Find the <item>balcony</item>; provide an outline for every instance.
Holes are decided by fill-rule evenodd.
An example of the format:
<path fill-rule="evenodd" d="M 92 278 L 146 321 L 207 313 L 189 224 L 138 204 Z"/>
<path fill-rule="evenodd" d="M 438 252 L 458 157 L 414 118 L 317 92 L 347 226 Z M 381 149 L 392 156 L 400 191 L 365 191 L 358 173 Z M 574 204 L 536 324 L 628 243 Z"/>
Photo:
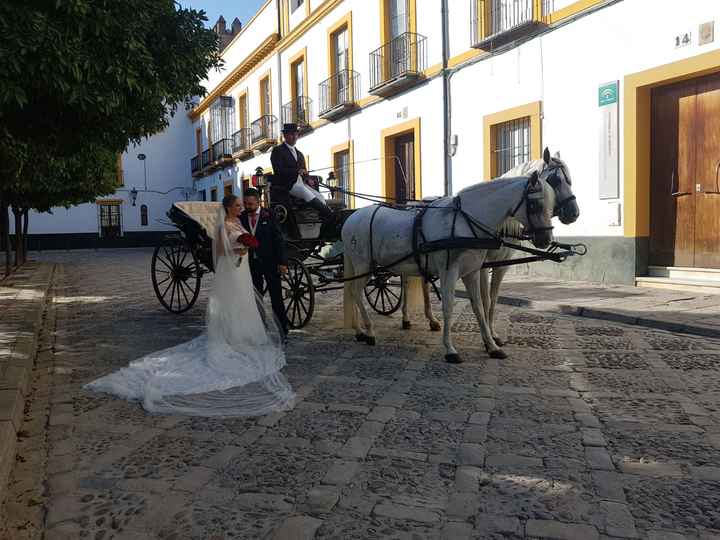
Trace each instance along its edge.
<path fill-rule="evenodd" d="M 395 38 L 370 54 L 370 94 L 386 97 L 397 93 L 417 83 L 423 76 L 423 72 L 427 66 L 427 38 L 419 34 L 407 32 Z"/>
<path fill-rule="evenodd" d="M 212 165 L 215 166 L 220 167 L 227 163 L 232 163 L 232 139 L 226 138 L 219 140 L 212 145 Z"/>
<path fill-rule="evenodd" d="M 348 114 L 358 107 L 356 103 L 359 95 L 360 83 L 359 73 L 349 70 L 342 70 L 320 84 L 320 110 L 319 117 L 323 119 L 334 120 Z"/>
<path fill-rule="evenodd" d="M 251 123 L 251 148 L 261 152 L 266 150 L 276 144 L 278 137 L 278 119 L 272 115 L 265 115 Z"/>
<path fill-rule="evenodd" d="M 232 151 L 233 157 L 242 160 L 246 160 L 253 156 L 253 151 L 251 147 L 251 128 L 242 128 L 235 132 L 232 137 Z"/>
<path fill-rule="evenodd" d="M 191 173 L 193 177 L 199 176 L 201 171 L 201 160 L 200 155 L 197 155 L 192 158 L 191 159 Z"/>
<path fill-rule="evenodd" d="M 282 109 L 282 124 L 291 123 L 297 124 L 300 133 L 306 132 L 311 129 L 312 103 L 311 98 L 300 96 L 296 99 L 285 104 Z"/>
<path fill-rule="evenodd" d="M 472 12 L 471 23 L 471 32 L 472 46 L 478 49 L 510 42 L 518 36 L 546 23 L 546 16 L 553 11 L 554 0 L 470 0 Z"/>
<path fill-rule="evenodd" d="M 207 149 L 202 152 L 201 156 L 200 167 L 201 171 L 211 166 L 211 149 Z"/>

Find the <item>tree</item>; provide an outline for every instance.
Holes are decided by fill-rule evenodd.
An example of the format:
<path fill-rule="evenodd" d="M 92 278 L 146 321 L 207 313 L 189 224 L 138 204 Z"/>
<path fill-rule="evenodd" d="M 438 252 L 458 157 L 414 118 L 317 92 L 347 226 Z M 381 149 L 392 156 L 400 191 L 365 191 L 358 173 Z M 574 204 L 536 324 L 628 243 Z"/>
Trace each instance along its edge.
<path fill-rule="evenodd" d="M 0 143 L 0 166 L 0 221 L 7 221 L 7 208 L 18 202 L 17 208 L 40 208 L 47 192 L 47 203 L 74 204 L 89 201 L 104 191 L 103 184 L 92 180 L 102 165 L 101 178 L 114 174 L 115 161 L 106 158 L 123 152 L 129 143 L 137 143 L 167 127 L 169 118 L 179 107 L 188 106 L 192 97 L 206 94 L 202 84 L 210 70 L 221 66 L 216 33 L 204 27 L 205 12 L 184 8 L 172 0 L 4 0 L 0 5 L 0 71 L 3 75 L 0 91 Z M 27 199 L 31 195 L 40 201 Z"/>

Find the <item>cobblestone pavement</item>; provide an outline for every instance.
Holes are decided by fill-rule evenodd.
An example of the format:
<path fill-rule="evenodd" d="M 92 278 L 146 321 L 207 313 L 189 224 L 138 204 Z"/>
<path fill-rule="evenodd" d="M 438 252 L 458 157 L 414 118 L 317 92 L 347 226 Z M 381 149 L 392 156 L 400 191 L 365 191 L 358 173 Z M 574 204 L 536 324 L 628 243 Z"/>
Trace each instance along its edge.
<path fill-rule="evenodd" d="M 443 363 L 439 336 L 418 319 L 410 332 L 400 330 L 400 317 L 377 317 L 379 341 L 372 349 L 341 330 L 341 294 L 320 295 L 311 326 L 291 336 L 286 372 L 302 400 L 292 412 L 255 419 L 210 420 L 147 415 L 138 405 L 81 391 L 81 385 L 146 353 L 187 340 L 202 330 L 204 303 L 178 317 L 162 310 L 150 286 L 148 250 L 51 253 L 43 257 L 60 263 L 53 292 L 56 325 L 48 429 L 47 481 L 40 488 L 14 475 L 14 501 L 34 488 L 41 499 L 46 540 L 69 538 L 112 539 L 452 539 L 549 538 L 578 540 L 607 538 L 720 539 L 720 341 L 502 306 L 498 327 L 508 341 L 509 360 L 499 362 L 486 357 L 468 302 L 458 300 L 457 345 L 468 361 L 460 366 Z M 10 538 L 32 538 L 27 526 Z M 18 510 L 10 509 L 11 523 L 20 523 Z M 23 458 L 33 462 L 32 447 Z"/>

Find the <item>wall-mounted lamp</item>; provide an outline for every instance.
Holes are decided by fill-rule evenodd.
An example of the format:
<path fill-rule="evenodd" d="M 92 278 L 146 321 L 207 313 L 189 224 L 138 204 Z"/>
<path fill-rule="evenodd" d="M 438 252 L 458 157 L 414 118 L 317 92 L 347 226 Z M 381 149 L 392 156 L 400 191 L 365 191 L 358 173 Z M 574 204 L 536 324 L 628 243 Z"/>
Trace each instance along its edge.
<path fill-rule="evenodd" d="M 134 186 L 133 187 L 130 192 L 131 202 L 132 200 L 132 206 L 135 207 L 136 205 L 136 201 L 138 193 L 138 192 Z"/>

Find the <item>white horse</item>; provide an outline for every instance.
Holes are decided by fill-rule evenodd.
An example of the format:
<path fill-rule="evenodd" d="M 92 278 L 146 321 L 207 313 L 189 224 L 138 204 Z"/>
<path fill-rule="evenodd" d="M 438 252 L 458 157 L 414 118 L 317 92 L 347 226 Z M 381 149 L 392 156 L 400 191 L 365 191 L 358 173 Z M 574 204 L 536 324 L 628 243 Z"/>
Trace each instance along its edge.
<path fill-rule="evenodd" d="M 366 277 L 350 281 L 350 296 L 359 311 L 362 321 L 355 317 L 356 340 L 375 345 L 375 335 L 373 324 L 363 303 L 363 289 L 376 264 L 404 277 L 426 275 L 439 276 L 444 316 L 443 337 L 447 361 L 455 364 L 462 361 L 452 342 L 451 335 L 452 316 L 455 299 L 455 285 L 458 278 L 463 278 L 486 347 L 491 357 L 504 358 L 508 356 L 494 343 L 486 318 L 475 273 L 481 269 L 488 251 L 471 243 L 477 239 L 492 240 L 501 224 L 509 217 L 514 217 L 520 221 L 531 236 L 533 244 L 540 249 L 546 248 L 552 241 L 552 217 L 555 206 L 555 192 L 538 174 L 528 177 L 512 178 L 477 184 L 464 189 L 454 197 L 445 197 L 432 202 L 425 211 L 419 231 L 425 243 L 437 242 L 440 249 L 421 255 L 422 272 L 413 256 L 416 212 L 375 205 L 363 208 L 355 212 L 347 219 L 342 230 L 342 237 L 345 254 L 345 278 Z M 461 242 L 448 249 L 450 238 L 467 239 L 471 244 Z"/>
<path fill-rule="evenodd" d="M 530 175 L 536 172 L 547 179 L 555 191 L 556 199 L 553 216 L 558 217 L 563 224 L 573 223 L 579 216 L 579 208 L 571 187 L 572 182 L 568 167 L 560 158 L 559 153 L 551 158 L 549 149 L 545 149 L 543 159 L 531 161 L 518 165 L 499 178 L 513 178 Z M 490 270 L 486 268 L 478 271 L 475 276 L 479 281 L 483 307 L 493 339 L 498 346 L 503 347 L 503 342 L 494 331 L 494 323 L 495 309 L 502 281 L 510 266 L 499 266 Z M 502 237 L 513 239 L 516 243 L 523 235 L 523 226 L 517 219 L 509 218 L 497 229 Z M 505 245 L 497 249 L 488 250 L 485 262 L 489 263 L 512 260 L 519 252 Z M 425 315 L 429 322 L 430 329 L 435 331 L 440 329 L 440 322 L 433 316 L 429 296 L 429 285 L 424 281 L 423 288 Z M 402 329 L 409 329 L 411 325 L 407 305 L 406 280 L 402 281 L 404 296 L 402 306 L 403 320 Z"/>

